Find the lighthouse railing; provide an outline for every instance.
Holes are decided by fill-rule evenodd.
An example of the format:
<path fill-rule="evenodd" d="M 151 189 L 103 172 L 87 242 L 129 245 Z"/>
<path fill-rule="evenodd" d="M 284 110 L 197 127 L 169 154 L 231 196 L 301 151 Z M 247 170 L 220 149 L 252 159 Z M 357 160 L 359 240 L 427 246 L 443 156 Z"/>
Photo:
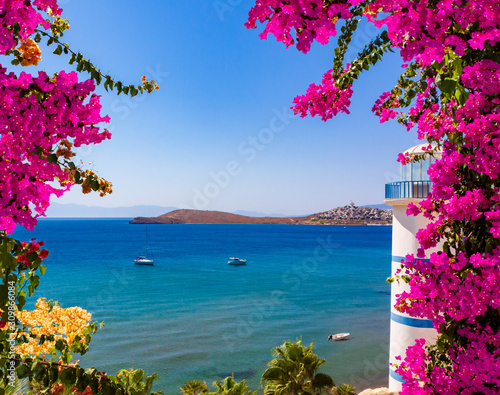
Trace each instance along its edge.
<path fill-rule="evenodd" d="M 432 185 L 431 181 L 400 181 L 386 184 L 385 195 L 385 199 L 394 199 L 417 198 L 426 198 L 432 189 Z"/>

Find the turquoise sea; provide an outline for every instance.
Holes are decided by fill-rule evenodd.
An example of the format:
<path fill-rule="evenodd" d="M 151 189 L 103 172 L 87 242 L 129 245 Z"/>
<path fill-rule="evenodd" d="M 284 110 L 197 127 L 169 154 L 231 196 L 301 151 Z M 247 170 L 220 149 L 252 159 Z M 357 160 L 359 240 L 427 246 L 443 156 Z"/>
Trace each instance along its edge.
<path fill-rule="evenodd" d="M 47 271 L 35 296 L 59 300 L 63 307 L 81 306 L 93 314 L 93 319 L 105 322 L 105 326 L 94 336 L 89 353 L 80 359 L 81 366 L 93 366 L 112 374 L 121 368 L 141 367 L 149 374 L 158 373 L 161 378 L 154 387 L 168 394 L 179 393 L 179 388 L 186 380 L 199 379 L 209 383 L 233 374 L 236 380 L 245 379 L 252 389 L 260 388 L 260 377 L 272 355 L 271 349 L 287 340 L 302 339 L 304 345 L 314 341 L 316 354 L 328 361 L 321 370 L 331 375 L 337 384 L 352 383 L 359 389 L 387 385 L 390 302 L 390 286 L 385 280 L 390 275 L 391 255 L 391 227 L 299 226 L 275 225 L 148 225 L 149 242 L 155 259 L 155 267 L 135 266 L 132 259 L 144 253 L 145 225 L 130 225 L 126 219 L 58 220 L 40 220 L 34 233 L 18 228 L 13 236 L 25 241 L 34 237 L 45 242 L 50 254 L 46 261 Z M 327 336 L 339 332 L 351 332 L 351 340 L 340 342 L 327 341 Z M 248 259 L 248 265 L 238 267 L 226 265 L 230 255 Z"/>

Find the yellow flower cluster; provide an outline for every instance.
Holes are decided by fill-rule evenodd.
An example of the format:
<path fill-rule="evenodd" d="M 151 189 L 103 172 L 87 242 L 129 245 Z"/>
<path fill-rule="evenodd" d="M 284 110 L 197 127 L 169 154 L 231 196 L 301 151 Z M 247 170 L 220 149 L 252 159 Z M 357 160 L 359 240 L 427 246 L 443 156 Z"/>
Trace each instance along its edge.
<path fill-rule="evenodd" d="M 17 313 L 17 317 L 22 324 L 25 330 L 28 329 L 27 333 L 20 332 L 19 335 L 25 334 L 30 343 L 21 344 L 17 346 L 17 352 L 24 357 L 26 355 L 35 356 L 48 352 L 58 339 L 64 339 L 71 345 L 77 335 L 81 336 L 84 343 L 83 332 L 89 324 L 91 320 L 91 314 L 79 307 L 62 308 L 56 305 L 49 313 L 49 305 L 45 298 L 39 298 L 35 305 L 36 309 L 32 311 L 23 310 Z M 39 340 L 42 335 L 54 335 L 55 342 L 46 342 L 40 345 Z M 28 332 L 36 336 L 36 339 L 28 336 Z"/>
<path fill-rule="evenodd" d="M 143 86 L 147 89 L 149 93 L 153 91 L 153 89 L 155 90 L 159 90 L 159 86 L 156 84 L 155 84 L 154 80 L 148 81 L 147 77 L 145 76 L 144 75 L 141 79 Z"/>
<path fill-rule="evenodd" d="M 63 19 L 58 16 L 57 16 L 55 21 L 53 23 L 52 21 L 51 30 L 52 34 L 55 36 L 62 33 L 69 28 L 69 24 L 67 19 Z"/>
<path fill-rule="evenodd" d="M 87 169 L 84 173 L 82 171 L 81 176 L 83 180 L 84 180 L 82 184 L 82 192 L 85 194 L 91 193 L 92 189 L 91 183 L 96 180 L 99 185 L 99 189 L 97 189 L 100 197 L 102 197 L 113 192 L 112 188 L 112 184 L 106 180 L 97 176 L 95 172 Z"/>
<path fill-rule="evenodd" d="M 51 26 L 51 30 L 53 35 L 56 36 L 60 34 L 62 35 L 63 32 L 69 28 L 69 24 L 67 19 L 63 19 L 58 15 L 54 14 L 53 10 L 49 7 L 48 6 L 46 13 L 50 16 L 57 18 L 52 22 Z"/>
<path fill-rule="evenodd" d="M 19 50 L 23 59 L 21 62 L 21 66 L 37 65 L 41 58 L 41 51 L 37 44 L 33 39 L 30 38 L 20 44 Z"/>

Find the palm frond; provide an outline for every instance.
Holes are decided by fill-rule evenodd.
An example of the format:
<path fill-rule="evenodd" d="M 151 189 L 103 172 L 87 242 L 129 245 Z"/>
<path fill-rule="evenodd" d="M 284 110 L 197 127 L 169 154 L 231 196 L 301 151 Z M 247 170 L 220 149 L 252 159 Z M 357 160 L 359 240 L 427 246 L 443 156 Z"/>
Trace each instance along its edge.
<path fill-rule="evenodd" d="M 335 386 L 334 380 L 328 375 L 323 373 L 319 373 L 314 376 L 314 377 L 311 383 L 312 385 L 313 390 L 317 390 L 321 391 L 325 389 L 330 389 Z"/>
<path fill-rule="evenodd" d="M 196 380 L 191 380 L 187 382 L 181 387 L 180 388 L 181 392 L 186 395 L 197 395 L 197 394 L 209 392 L 208 386 L 207 385 L 204 381 Z"/>
<path fill-rule="evenodd" d="M 326 362 L 324 359 L 319 359 L 313 350 L 313 343 L 306 347 L 303 346 L 301 340 L 297 340 L 295 343 L 287 341 L 272 351 L 275 358 L 268 363 L 269 368 L 263 374 L 261 380 L 264 390 L 265 395 L 295 395 L 316 394 L 326 389 L 330 389 L 335 385 L 333 380 L 329 375 L 317 373 L 319 366 Z"/>
<path fill-rule="evenodd" d="M 350 384 L 341 384 L 341 385 L 337 387 L 333 390 L 333 394 L 336 395 L 356 395 L 356 392 L 354 387 Z"/>

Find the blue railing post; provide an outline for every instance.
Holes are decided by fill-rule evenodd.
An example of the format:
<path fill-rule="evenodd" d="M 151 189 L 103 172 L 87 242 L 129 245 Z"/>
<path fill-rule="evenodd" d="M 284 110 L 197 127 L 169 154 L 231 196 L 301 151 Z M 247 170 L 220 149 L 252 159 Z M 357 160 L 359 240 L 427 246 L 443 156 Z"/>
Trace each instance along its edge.
<path fill-rule="evenodd" d="M 386 184 L 385 193 L 385 198 L 388 199 L 418 198 L 426 198 L 431 190 L 432 188 L 432 182 L 427 180 L 428 181 L 402 181 L 390 183 Z"/>

